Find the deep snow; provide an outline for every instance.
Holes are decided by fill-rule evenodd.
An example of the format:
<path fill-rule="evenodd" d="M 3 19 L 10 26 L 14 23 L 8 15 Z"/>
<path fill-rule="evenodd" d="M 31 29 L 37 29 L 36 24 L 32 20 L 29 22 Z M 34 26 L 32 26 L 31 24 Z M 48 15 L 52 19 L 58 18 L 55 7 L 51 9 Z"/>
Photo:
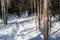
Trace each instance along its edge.
<path fill-rule="evenodd" d="M 38 31 L 37 26 L 35 22 L 34 16 L 28 17 L 20 17 L 12 15 L 9 15 L 8 18 L 8 24 L 7 25 L 3 24 L 3 22 L 1 18 L 0 21 L 0 40 L 43 40 L 43 33 L 42 35 L 41 31 Z M 56 40 L 54 39 L 59 40 L 60 40 L 59 37 L 60 39 L 60 21 L 56 20 L 57 19 L 52 17 L 52 22 L 51 20 L 52 24 L 51 31 L 51 35 L 49 36 L 49 40 Z M 43 24 L 41 24 L 41 29 L 43 29 Z M 43 20 L 40 22 L 43 23 Z"/>

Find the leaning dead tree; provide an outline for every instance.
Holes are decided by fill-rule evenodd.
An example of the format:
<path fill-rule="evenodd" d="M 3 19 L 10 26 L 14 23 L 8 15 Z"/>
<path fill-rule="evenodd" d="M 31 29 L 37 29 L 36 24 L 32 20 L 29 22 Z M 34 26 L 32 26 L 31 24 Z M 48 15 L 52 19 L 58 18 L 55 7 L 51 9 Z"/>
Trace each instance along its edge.
<path fill-rule="evenodd" d="M 43 0 L 44 4 L 44 9 L 43 13 L 44 17 L 44 40 L 48 40 L 48 0 Z"/>
<path fill-rule="evenodd" d="M 7 26 L 7 11 L 8 13 L 7 8 L 7 1 L 5 0 L 1 0 L 1 5 L 2 13 L 2 17 L 5 25 L 6 24 Z"/>

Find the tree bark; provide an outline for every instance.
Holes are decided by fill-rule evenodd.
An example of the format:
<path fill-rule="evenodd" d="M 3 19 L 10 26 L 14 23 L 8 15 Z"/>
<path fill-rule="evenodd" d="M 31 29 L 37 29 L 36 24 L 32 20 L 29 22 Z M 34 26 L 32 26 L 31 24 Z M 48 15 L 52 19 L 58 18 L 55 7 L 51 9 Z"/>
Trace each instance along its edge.
<path fill-rule="evenodd" d="M 43 0 L 40 0 L 40 22 L 42 20 L 43 8 Z"/>
<path fill-rule="evenodd" d="M 39 0 L 37 0 L 37 8 L 38 20 L 38 28 L 40 32 L 40 17 L 39 6 Z"/>
<path fill-rule="evenodd" d="M 7 26 L 7 1 L 5 0 L 1 0 L 1 4 L 2 10 L 2 17 L 5 25 L 6 24 Z"/>
<path fill-rule="evenodd" d="M 37 15 L 36 10 L 36 0 L 34 0 L 34 11 L 35 21 L 36 29 L 37 27 L 37 16 L 36 13 Z"/>
<path fill-rule="evenodd" d="M 44 0 L 44 14 L 43 12 L 44 18 L 44 40 L 48 40 L 48 0 Z"/>

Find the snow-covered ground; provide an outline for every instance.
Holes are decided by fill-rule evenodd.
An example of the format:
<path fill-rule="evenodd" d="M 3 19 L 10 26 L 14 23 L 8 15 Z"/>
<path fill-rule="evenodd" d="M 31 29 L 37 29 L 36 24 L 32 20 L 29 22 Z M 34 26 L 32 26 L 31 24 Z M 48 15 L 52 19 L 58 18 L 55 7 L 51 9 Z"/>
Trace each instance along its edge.
<path fill-rule="evenodd" d="M 8 17 L 8 24 L 7 25 L 3 24 L 3 22 L 1 18 L 0 21 L 0 40 L 43 40 L 43 33 L 42 35 L 41 31 L 38 31 L 35 21 L 34 16 L 28 17 L 20 17 L 12 15 L 11 15 L 9 16 Z M 52 18 L 52 24 L 51 31 L 51 35 L 49 36 L 49 40 L 54 40 L 58 38 L 59 40 L 60 34 L 60 22 L 58 20 L 57 22 L 55 18 Z M 41 24 L 42 25 L 41 27 L 41 29 L 43 25 Z M 42 20 L 41 22 L 43 22 Z M 53 21 L 53 19 L 54 19 L 54 20 Z"/>

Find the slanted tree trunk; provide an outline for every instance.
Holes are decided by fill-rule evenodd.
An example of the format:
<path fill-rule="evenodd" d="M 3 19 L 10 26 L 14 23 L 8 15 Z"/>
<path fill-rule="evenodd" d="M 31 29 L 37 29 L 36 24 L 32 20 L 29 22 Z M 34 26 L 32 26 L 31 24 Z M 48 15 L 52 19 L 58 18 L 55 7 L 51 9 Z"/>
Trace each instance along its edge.
<path fill-rule="evenodd" d="M 44 40 L 48 40 L 48 0 L 44 0 L 44 12 L 43 10 L 44 14 L 43 12 L 44 18 Z"/>
<path fill-rule="evenodd" d="M 2 17 L 5 24 L 7 25 L 7 1 L 5 0 L 1 0 L 1 4 L 2 10 Z"/>

